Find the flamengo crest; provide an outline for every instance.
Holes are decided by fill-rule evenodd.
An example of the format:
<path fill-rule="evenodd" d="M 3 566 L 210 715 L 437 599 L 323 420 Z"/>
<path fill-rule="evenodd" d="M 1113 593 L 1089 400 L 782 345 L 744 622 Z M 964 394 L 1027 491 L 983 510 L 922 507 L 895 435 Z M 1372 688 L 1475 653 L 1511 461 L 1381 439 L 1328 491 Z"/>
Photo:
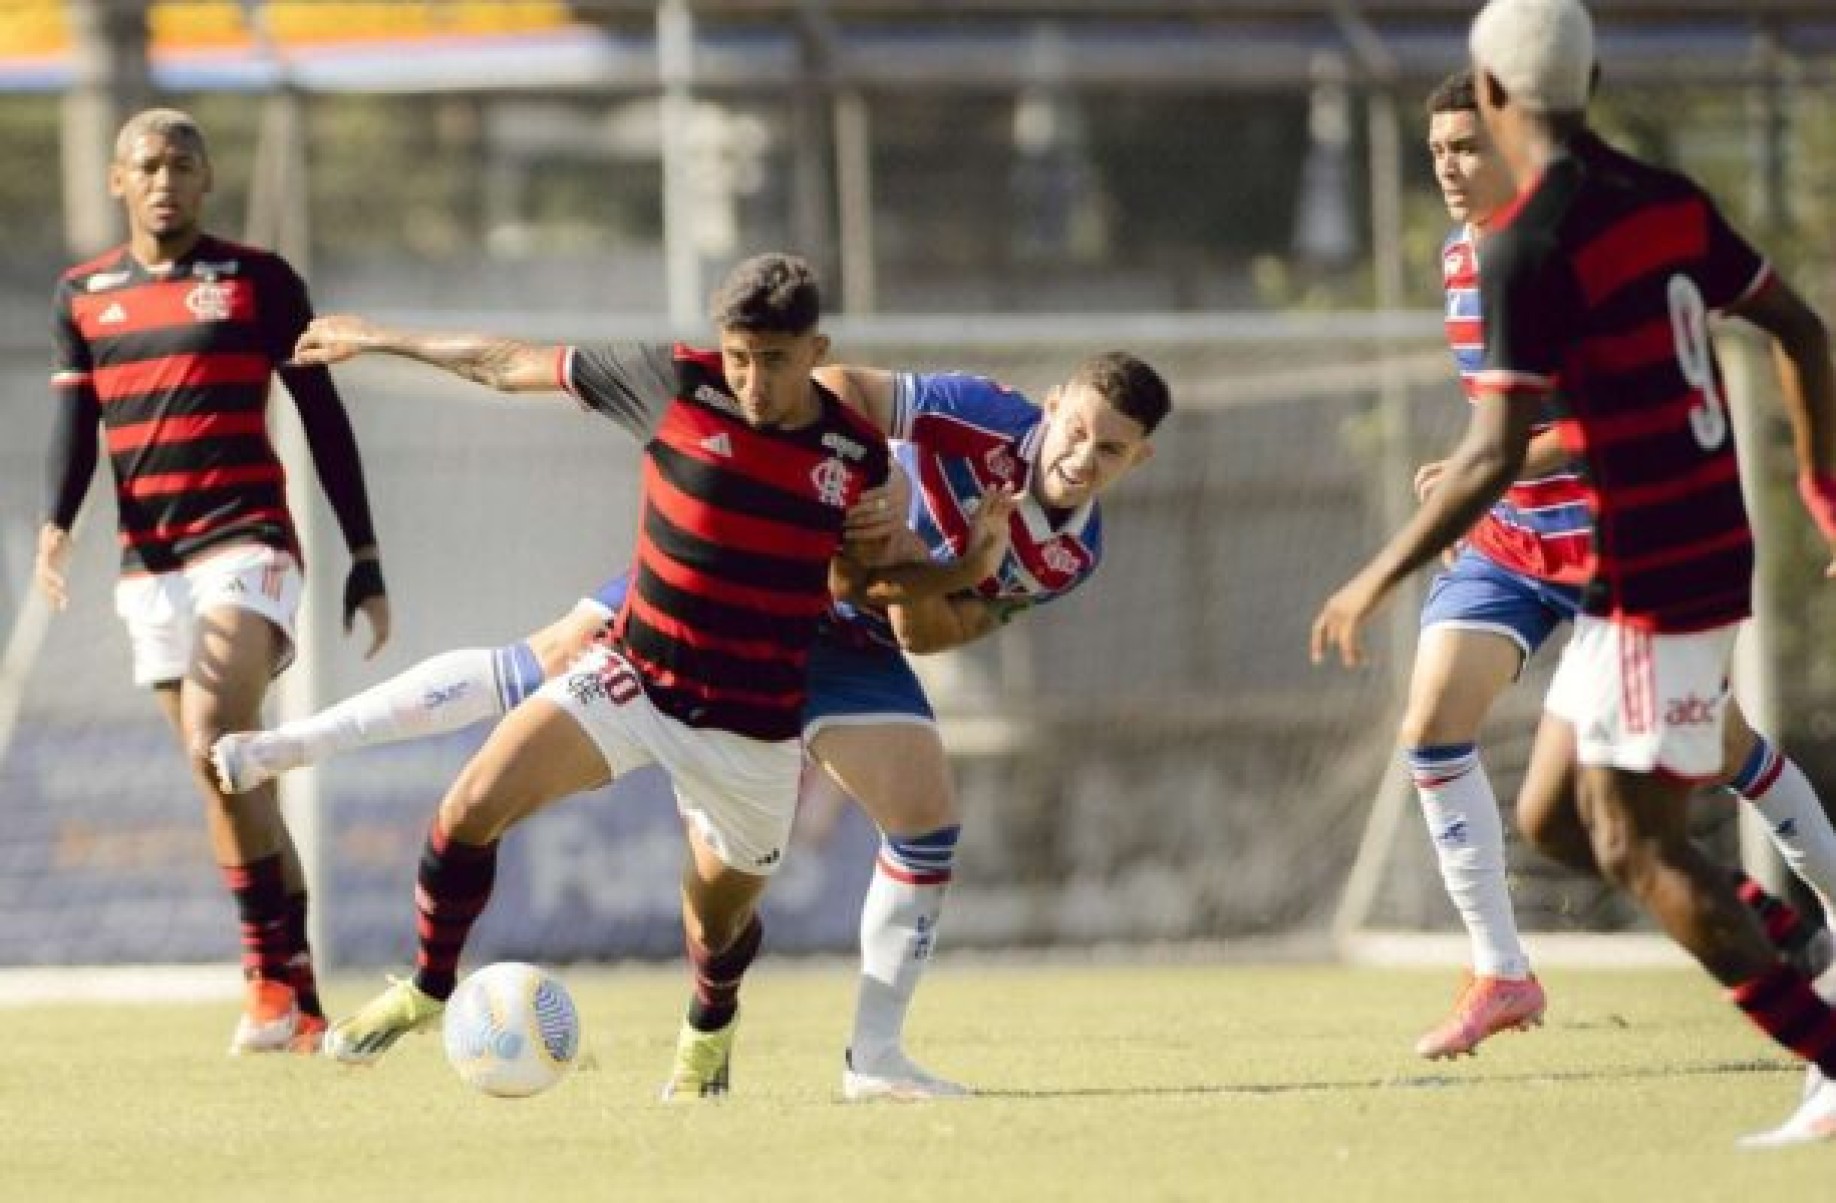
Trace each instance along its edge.
<path fill-rule="evenodd" d="M 851 477 L 850 471 L 840 459 L 831 458 L 823 461 L 811 470 L 810 477 L 816 489 L 818 498 L 822 503 L 842 509 L 847 505 L 848 487 Z"/>
<path fill-rule="evenodd" d="M 212 281 L 205 281 L 194 286 L 186 295 L 184 304 L 198 321 L 219 321 L 228 319 L 231 315 L 232 290 L 230 286 Z"/>

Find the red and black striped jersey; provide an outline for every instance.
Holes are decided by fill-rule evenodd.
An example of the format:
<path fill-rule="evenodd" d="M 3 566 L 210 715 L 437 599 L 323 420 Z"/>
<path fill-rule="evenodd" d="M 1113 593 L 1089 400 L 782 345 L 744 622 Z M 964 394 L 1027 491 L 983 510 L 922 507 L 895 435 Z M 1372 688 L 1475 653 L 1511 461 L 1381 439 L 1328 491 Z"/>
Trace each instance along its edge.
<path fill-rule="evenodd" d="M 1700 187 L 1678 173 L 1647 165 L 1584 133 L 1499 217 L 1480 257 L 1486 355 L 1477 382 L 1482 393 L 1552 395 L 1565 443 L 1579 459 L 1596 526 L 1583 611 L 1655 631 L 1686 632 L 1734 623 L 1749 614 L 1754 558 L 1729 416 L 1707 325 L 1708 315 L 1750 298 L 1771 279 L 1767 264 L 1727 223 Z"/>
<path fill-rule="evenodd" d="M 124 570 L 171 571 L 205 550 L 231 543 L 256 542 L 298 553 L 286 500 L 284 471 L 267 434 L 266 408 L 274 369 L 290 358 L 297 338 L 312 316 L 305 285 L 284 260 L 270 252 L 206 237 L 166 270 L 151 271 L 121 247 L 64 273 L 55 293 L 56 389 L 96 406 L 115 482 Z"/>
<path fill-rule="evenodd" d="M 678 347 L 671 356 L 673 391 L 644 450 L 640 523 L 631 586 L 606 638 L 639 672 L 651 701 L 682 722 L 766 740 L 795 739 L 801 730 L 809 648 L 830 605 L 828 565 L 841 549 L 844 513 L 864 491 L 887 480 L 891 453 L 881 432 L 821 387 L 818 419 L 795 430 L 748 425 L 722 373 L 719 353 Z M 651 407 L 642 396 L 662 356 L 657 349 L 623 348 L 623 355 L 570 347 L 559 364 L 561 382 L 586 405 L 613 415 Z"/>

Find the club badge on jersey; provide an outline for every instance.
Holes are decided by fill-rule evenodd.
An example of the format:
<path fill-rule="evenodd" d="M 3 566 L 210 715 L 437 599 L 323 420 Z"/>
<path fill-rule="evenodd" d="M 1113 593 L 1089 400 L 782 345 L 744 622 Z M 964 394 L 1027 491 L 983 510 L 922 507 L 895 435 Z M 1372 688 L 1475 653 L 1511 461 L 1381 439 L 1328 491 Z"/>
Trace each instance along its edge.
<path fill-rule="evenodd" d="M 847 504 L 852 473 L 843 460 L 838 457 L 824 460 L 811 469 L 810 476 L 818 498 L 821 502 L 832 507 L 845 508 Z"/>

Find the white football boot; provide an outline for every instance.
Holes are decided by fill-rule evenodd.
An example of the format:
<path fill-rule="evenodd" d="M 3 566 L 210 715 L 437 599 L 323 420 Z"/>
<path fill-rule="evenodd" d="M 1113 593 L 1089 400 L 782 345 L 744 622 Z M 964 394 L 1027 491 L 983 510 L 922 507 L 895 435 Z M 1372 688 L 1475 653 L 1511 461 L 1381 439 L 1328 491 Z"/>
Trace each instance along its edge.
<path fill-rule="evenodd" d="M 907 1101 L 959 1098 L 972 1095 L 971 1089 L 961 1084 L 935 1076 L 914 1063 L 896 1048 L 868 1062 L 858 1062 L 852 1049 L 845 1054 L 842 1090 L 844 1100 L 853 1102 L 878 1100 Z"/>
<path fill-rule="evenodd" d="M 1747 1149 L 1777 1148 L 1836 1139 L 1836 1081 L 1825 1076 L 1813 1065 L 1809 1069 L 1801 1103 L 1797 1110 L 1778 1128 L 1744 1137 L 1737 1142 L 1739 1147 Z"/>

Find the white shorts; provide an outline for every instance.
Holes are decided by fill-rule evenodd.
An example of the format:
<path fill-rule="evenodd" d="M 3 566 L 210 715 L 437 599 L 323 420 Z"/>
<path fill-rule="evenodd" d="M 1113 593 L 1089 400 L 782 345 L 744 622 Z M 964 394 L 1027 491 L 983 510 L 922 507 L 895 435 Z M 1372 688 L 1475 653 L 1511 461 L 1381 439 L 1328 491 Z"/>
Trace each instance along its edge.
<path fill-rule="evenodd" d="M 141 687 L 183 679 L 192 655 L 196 623 L 205 613 L 225 607 L 245 609 L 263 616 L 278 629 L 282 641 L 273 671 L 277 675 L 293 660 L 296 616 L 303 587 L 303 577 L 292 554 L 260 544 L 241 544 L 202 557 L 173 572 L 124 576 L 117 584 L 115 594 L 116 614 L 125 622 L 132 649 L 134 682 Z"/>
<path fill-rule="evenodd" d="M 727 731 L 686 725 L 659 710 L 645 693 L 634 669 L 609 649 L 597 645 L 584 652 L 563 674 L 550 680 L 536 693 L 571 714 L 595 743 L 615 777 L 654 762 L 670 774 L 680 814 L 725 864 L 737 871 L 758 876 L 772 876 L 782 862 L 795 814 L 802 767 L 802 744 L 795 738 L 776 741 L 758 740 Z"/>
<path fill-rule="evenodd" d="M 1575 726 L 1579 762 L 1586 766 L 1614 767 L 1635 772 L 1656 772 L 1684 780 L 1703 780 L 1718 777 L 1724 761 L 1723 728 L 1729 695 L 1728 678 L 1737 625 L 1684 634 L 1652 633 L 1593 617 L 1581 616 L 1563 653 L 1544 705 L 1547 711 Z"/>

